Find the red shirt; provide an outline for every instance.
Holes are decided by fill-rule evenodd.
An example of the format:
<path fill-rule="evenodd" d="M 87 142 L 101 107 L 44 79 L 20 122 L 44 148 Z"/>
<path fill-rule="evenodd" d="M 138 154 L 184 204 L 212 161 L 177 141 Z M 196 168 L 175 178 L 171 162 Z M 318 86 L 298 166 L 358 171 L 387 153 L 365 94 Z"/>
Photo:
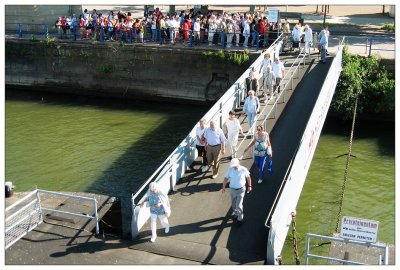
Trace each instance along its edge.
<path fill-rule="evenodd" d="M 264 27 L 265 29 L 264 25 L 264 21 L 261 20 L 259 23 L 259 34 L 263 34 L 264 32 Z"/>

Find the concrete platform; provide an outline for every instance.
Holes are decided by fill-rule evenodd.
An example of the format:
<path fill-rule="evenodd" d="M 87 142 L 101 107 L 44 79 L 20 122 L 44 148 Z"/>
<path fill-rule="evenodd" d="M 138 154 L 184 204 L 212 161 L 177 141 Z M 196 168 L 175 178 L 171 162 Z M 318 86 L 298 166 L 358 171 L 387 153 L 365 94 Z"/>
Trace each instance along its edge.
<path fill-rule="evenodd" d="M 337 242 L 333 241 L 330 248 L 329 255 L 330 257 L 335 258 L 343 259 L 351 261 L 358 262 L 369 265 L 379 265 L 379 255 L 384 256 L 384 252 L 381 248 L 362 246 L 350 243 Z M 394 245 L 389 245 L 389 256 L 388 265 L 395 265 L 395 249 Z M 330 262 L 330 264 L 340 265 L 340 263 L 336 262 Z"/>

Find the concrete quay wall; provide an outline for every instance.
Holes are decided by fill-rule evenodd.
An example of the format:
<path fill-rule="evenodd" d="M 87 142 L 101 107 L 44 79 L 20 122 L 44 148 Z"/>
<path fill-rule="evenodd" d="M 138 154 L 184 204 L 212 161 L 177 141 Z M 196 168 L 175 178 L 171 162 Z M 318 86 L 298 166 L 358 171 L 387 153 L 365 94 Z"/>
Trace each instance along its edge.
<path fill-rule="evenodd" d="M 201 53 L 205 50 L 198 50 L 185 48 L 149 47 L 139 45 L 123 44 L 114 42 L 104 44 L 87 42 L 54 42 L 7 39 L 5 43 L 5 82 L 7 87 L 24 88 L 64 93 L 134 99 L 172 99 L 179 101 L 199 103 L 214 102 L 228 89 L 256 58 L 258 54 L 250 55 L 250 60 L 241 65 L 236 64 L 216 56 L 206 56 Z"/>

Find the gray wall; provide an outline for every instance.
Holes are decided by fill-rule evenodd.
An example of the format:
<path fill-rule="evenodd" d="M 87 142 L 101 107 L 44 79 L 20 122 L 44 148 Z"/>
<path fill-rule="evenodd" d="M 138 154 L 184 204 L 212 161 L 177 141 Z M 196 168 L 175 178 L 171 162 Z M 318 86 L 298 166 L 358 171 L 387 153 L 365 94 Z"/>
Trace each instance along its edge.
<path fill-rule="evenodd" d="M 49 26 L 53 26 L 58 16 L 66 16 L 76 14 L 77 18 L 82 14 L 82 5 L 5 5 L 5 23 L 20 23 L 43 24 L 48 24 Z"/>
<path fill-rule="evenodd" d="M 36 41 L 7 39 L 5 43 L 5 82 L 8 87 L 25 87 L 33 90 L 37 89 L 56 92 L 124 98 L 155 99 L 170 99 L 200 103 L 217 100 L 236 80 L 254 60 L 259 54 L 250 55 L 250 60 L 241 66 L 214 56 L 202 56 L 202 50 L 160 47 L 156 48 L 116 43 L 94 44 L 90 41 L 82 42 L 54 42 Z"/>

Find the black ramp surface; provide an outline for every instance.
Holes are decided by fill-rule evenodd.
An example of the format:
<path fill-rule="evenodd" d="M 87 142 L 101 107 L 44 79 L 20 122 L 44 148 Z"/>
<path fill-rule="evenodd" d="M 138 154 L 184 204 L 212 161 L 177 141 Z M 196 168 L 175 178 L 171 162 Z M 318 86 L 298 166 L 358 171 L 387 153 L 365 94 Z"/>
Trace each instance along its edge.
<path fill-rule="evenodd" d="M 270 135 L 273 148 L 273 175 L 265 175 L 263 184 L 257 184 L 258 177 L 257 170 L 252 164 L 252 158 L 244 159 L 241 164 L 250 169 L 253 182 L 253 191 L 244 197 L 244 222 L 241 227 L 237 227 L 231 219 L 230 198 L 229 192 L 222 194 L 220 190 L 222 185 L 223 175 L 229 165 L 229 161 L 224 159 L 217 179 L 210 179 L 210 172 L 206 174 L 193 170 L 189 171 L 176 186 L 176 190 L 170 195 L 172 210 L 172 214 L 170 218 L 171 228 L 169 234 L 165 235 L 158 222 L 158 237 L 155 243 L 149 243 L 150 233 L 149 221 L 145 226 L 131 248 L 176 257 L 197 261 L 207 264 L 263 264 L 265 259 L 268 230 L 264 225 L 267 215 L 271 208 L 289 164 L 297 148 L 331 63 L 332 58 L 328 58 L 327 64 L 316 64 L 297 87 Z M 244 124 L 245 130 L 248 125 Z"/>

